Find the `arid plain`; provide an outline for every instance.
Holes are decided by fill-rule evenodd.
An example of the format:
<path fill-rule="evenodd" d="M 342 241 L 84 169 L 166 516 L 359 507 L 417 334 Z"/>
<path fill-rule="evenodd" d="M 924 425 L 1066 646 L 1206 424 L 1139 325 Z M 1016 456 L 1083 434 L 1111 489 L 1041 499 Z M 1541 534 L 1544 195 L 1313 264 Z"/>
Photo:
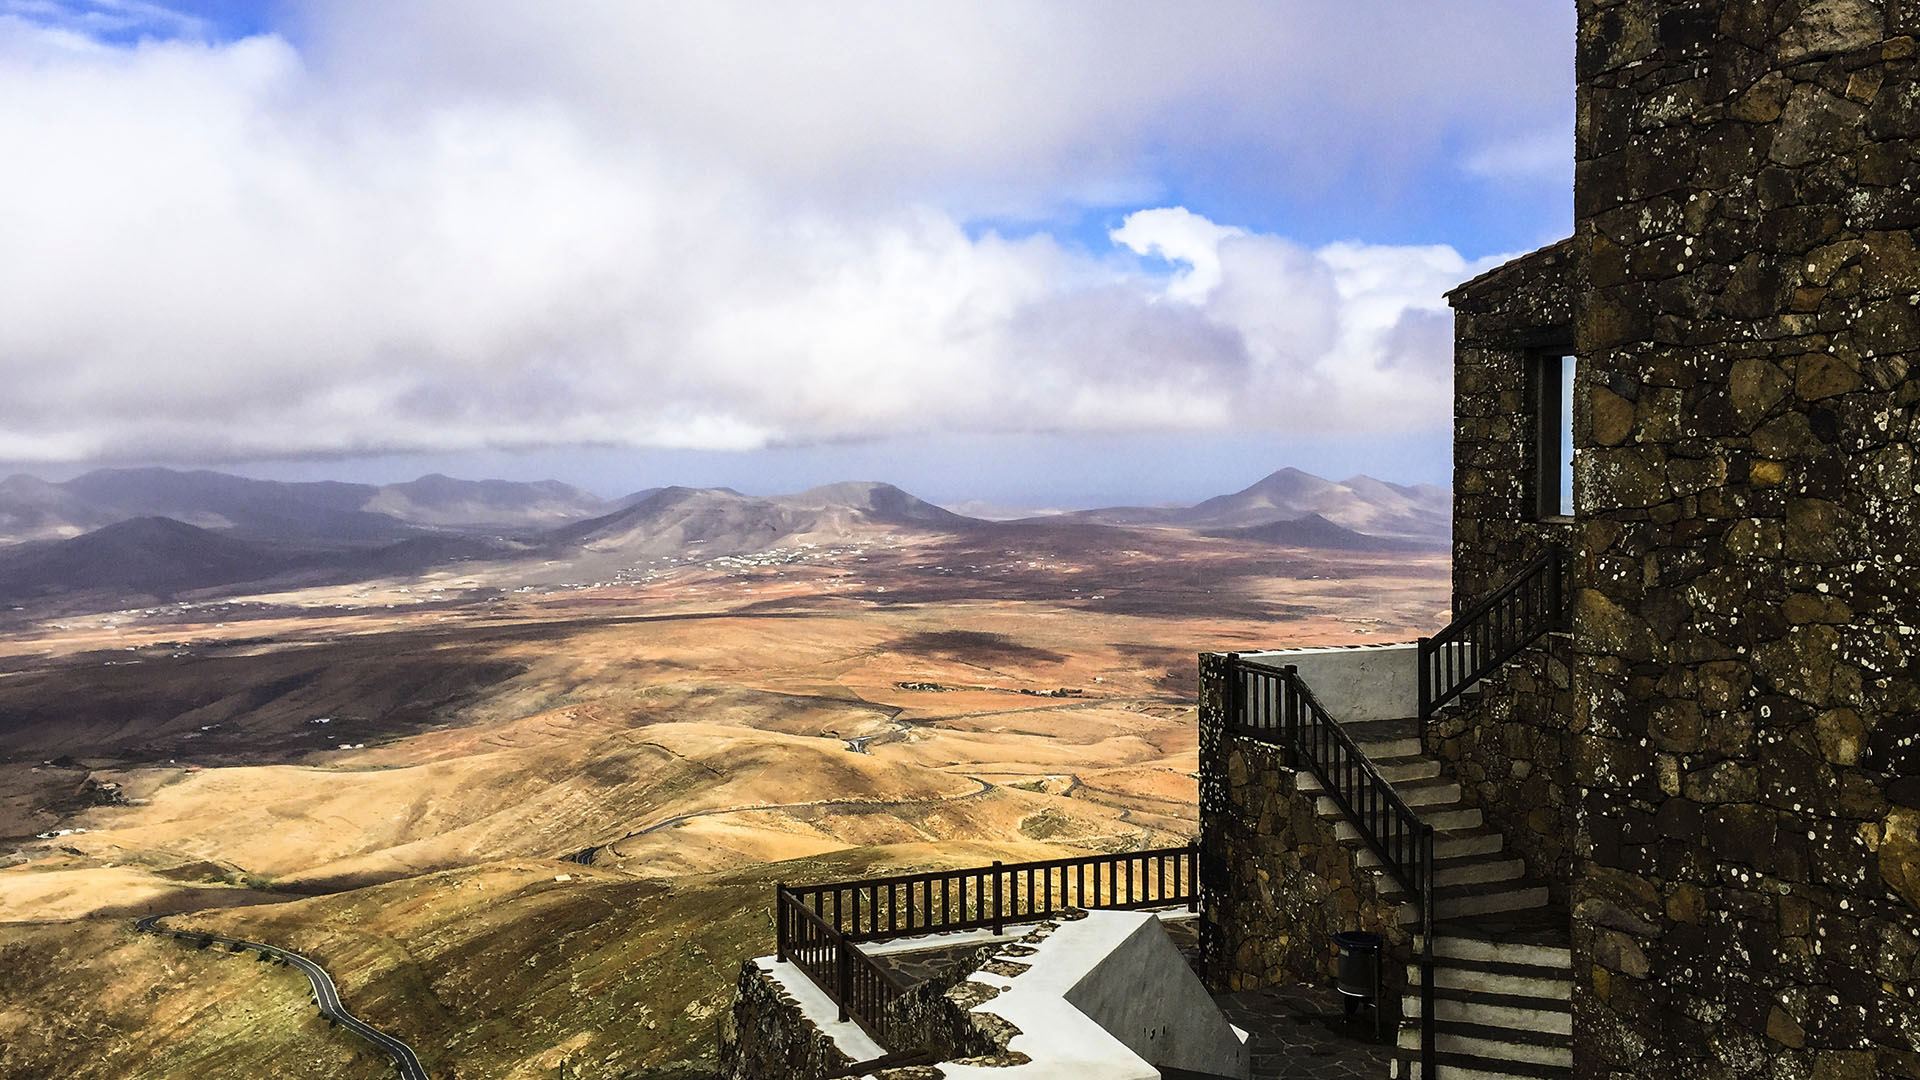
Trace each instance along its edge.
<path fill-rule="evenodd" d="M 172 923 L 303 950 L 334 973 L 349 1009 L 412 1043 L 438 1079 L 703 1076 L 741 959 L 770 950 L 771 883 L 1181 843 L 1195 832 L 1194 655 L 1201 650 L 1402 640 L 1444 624 L 1448 573 L 1444 554 L 1315 550 L 1165 528 L 1011 524 L 957 534 L 860 529 L 743 555 L 662 557 L 619 573 L 564 565 L 509 581 L 479 562 L 427 574 L 45 619 L 19 611 L 0 633 L 0 991 L 0 1073 L 10 1077 L 389 1076 L 386 1059 L 315 1017 L 301 979 L 286 969 L 133 933 L 138 915 L 186 911 Z"/>

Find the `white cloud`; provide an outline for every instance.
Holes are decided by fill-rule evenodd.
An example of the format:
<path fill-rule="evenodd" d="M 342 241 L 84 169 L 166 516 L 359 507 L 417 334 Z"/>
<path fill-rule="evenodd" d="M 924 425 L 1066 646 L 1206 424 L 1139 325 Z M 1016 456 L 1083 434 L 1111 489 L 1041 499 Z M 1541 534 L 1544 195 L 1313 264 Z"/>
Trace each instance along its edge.
<path fill-rule="evenodd" d="M 1223 139 L 1260 140 L 1269 100 L 1326 92 L 1328 109 L 1262 144 L 1273 155 L 1343 127 L 1393 110 L 1350 77 L 1319 83 L 1345 60 L 1318 58 L 1305 41 L 1333 16 L 1300 5 L 1220 5 L 1179 21 L 1160 6 L 841 5 L 824 21 L 785 6 L 585 4 L 565 23 L 540 4 L 348 4 L 307 29 L 317 46 L 303 54 L 278 37 L 101 46 L 55 18 L 0 17 L 0 99 L 30 105 L 0 112 L 0 142 L 19 166 L 0 172 L 1 459 L 46 461 L 112 457 L 219 458 L 580 443 L 727 448 L 937 430 L 1112 431 L 1249 426 L 1362 430 L 1445 424 L 1446 398 L 1438 293 L 1478 269 L 1447 248 L 1338 245 L 1315 250 L 1168 206 L 1129 215 L 1108 252 L 1084 253 L 1050 238 L 968 234 L 969 213 L 1029 211 L 1151 192 L 1145 146 L 1201 141 L 1181 125 L 1198 108 L 1218 113 Z M 1411 48 L 1412 29 L 1360 14 L 1379 48 Z M 1140 268 L 1126 253 L 1155 253 L 1181 267 L 1170 275 Z"/>
<path fill-rule="evenodd" d="M 1527 180 L 1548 179 L 1570 188 L 1573 169 L 1573 133 L 1570 126 L 1555 125 L 1516 136 L 1500 138 L 1482 146 L 1462 159 L 1462 168 L 1471 175 L 1500 180 Z"/>

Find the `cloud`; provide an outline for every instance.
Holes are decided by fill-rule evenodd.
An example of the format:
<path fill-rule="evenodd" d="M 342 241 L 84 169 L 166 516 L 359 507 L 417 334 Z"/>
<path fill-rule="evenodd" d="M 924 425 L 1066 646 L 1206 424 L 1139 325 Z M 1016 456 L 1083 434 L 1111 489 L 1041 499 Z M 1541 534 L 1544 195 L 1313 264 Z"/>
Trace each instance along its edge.
<path fill-rule="evenodd" d="M 1462 161 L 1462 169 L 1471 175 L 1500 180 L 1520 180 L 1549 179 L 1567 187 L 1571 187 L 1573 134 L 1570 126 L 1556 124 L 1550 127 L 1492 141 L 1469 154 Z"/>
<path fill-rule="evenodd" d="M 1196 113 L 1217 115 L 1222 136 L 1282 157 L 1318 137 L 1337 155 L 1353 115 L 1389 117 L 1390 105 L 1311 46 L 1332 16 L 1301 5 L 1218 5 L 1180 22 L 1159 6 L 1062 5 L 836 6 L 824 20 L 781 6 L 584 4 L 573 21 L 531 18 L 538 5 L 346 4 L 305 29 L 300 50 L 275 35 L 222 43 L 191 34 L 114 46 L 49 6 L 15 3 L 0 20 L 0 99 L 33 105 L 0 113 L 0 143 L 21 166 L 0 172 L 0 458 L 18 461 L 189 460 L 580 444 L 738 449 L 933 431 L 1382 430 L 1446 424 L 1442 291 L 1485 266 L 1443 247 L 1345 244 L 1313 248 L 1167 205 L 1127 214 L 1107 250 L 1087 251 L 1040 230 L 1019 238 L 968 228 L 973 214 L 1072 206 L 1153 189 L 1152 150 L 1211 137 L 1185 131 Z M 1325 91 L 1325 113 L 1271 136 L 1271 103 Z M 1377 48 L 1411 50 L 1416 29 L 1359 14 Z M 144 14 L 148 5 L 98 3 L 86 10 Z M 1467 103 L 1480 92 L 1436 74 Z"/>

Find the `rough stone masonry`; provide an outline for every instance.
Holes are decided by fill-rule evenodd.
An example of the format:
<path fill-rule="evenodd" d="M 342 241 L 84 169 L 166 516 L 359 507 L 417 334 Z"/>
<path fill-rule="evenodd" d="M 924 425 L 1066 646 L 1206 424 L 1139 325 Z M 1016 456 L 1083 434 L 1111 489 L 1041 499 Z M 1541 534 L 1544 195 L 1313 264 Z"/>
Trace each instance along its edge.
<path fill-rule="evenodd" d="M 1920 98 L 1915 59 L 1920 0 L 1580 0 L 1574 255 L 1584 282 L 1574 292 L 1577 457 L 1571 727 L 1577 827 L 1573 873 L 1576 1071 L 1581 1077 L 1802 1077 L 1829 1080 L 1920 1076 L 1920 596 L 1916 596 L 1916 440 L 1920 429 Z"/>

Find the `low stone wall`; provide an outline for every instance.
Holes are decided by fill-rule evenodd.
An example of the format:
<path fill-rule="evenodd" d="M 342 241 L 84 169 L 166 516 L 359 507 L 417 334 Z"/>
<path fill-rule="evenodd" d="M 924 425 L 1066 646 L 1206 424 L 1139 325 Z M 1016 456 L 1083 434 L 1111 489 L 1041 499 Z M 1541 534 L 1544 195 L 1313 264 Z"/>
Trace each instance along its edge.
<path fill-rule="evenodd" d="M 755 958 L 743 962 L 732 1009 L 721 1031 L 718 1075 L 725 1080 L 767 1080 L 789 1077 L 799 1080 L 817 1080 L 840 1075 L 854 1062 L 804 1012 L 799 1004 Z"/>
<path fill-rule="evenodd" d="M 1336 974 L 1337 953 L 1330 936 L 1337 931 L 1359 929 L 1382 934 L 1393 962 L 1386 962 L 1384 1003 L 1390 1014 L 1396 1010 L 1413 936 L 1397 922 L 1398 905 L 1378 897 L 1371 870 L 1356 870 L 1351 852 L 1335 839 L 1333 823 L 1318 819 L 1312 798 L 1297 792 L 1294 774 L 1277 746 L 1228 734 L 1223 656 L 1202 657 L 1201 756 L 1203 902 L 1202 951 L 1206 982 L 1215 993 L 1302 983 L 1325 984 Z"/>
<path fill-rule="evenodd" d="M 998 943 L 984 943 L 973 963 L 958 964 L 937 976 L 914 985 L 893 1007 L 890 1019 L 919 1034 L 921 1046 L 938 1060 L 948 1061 L 1001 1054 L 1012 1032 L 1003 1032 L 969 1010 L 993 995 L 966 980 L 1005 945 Z M 893 1078 L 898 1070 L 885 1070 L 877 1075 Z"/>
<path fill-rule="evenodd" d="M 1479 692 L 1459 699 L 1431 721 L 1426 734 L 1427 750 L 1440 759 L 1448 775 L 1460 783 L 1466 804 L 1480 808 L 1487 822 L 1504 833 L 1510 850 L 1524 861 L 1529 876 L 1546 881 L 1553 902 L 1567 904 L 1573 873 L 1576 791 L 1572 782 L 1571 725 L 1575 714 L 1571 681 L 1569 643 L 1564 635 L 1549 635 L 1536 647 L 1525 650 L 1482 681 Z"/>

